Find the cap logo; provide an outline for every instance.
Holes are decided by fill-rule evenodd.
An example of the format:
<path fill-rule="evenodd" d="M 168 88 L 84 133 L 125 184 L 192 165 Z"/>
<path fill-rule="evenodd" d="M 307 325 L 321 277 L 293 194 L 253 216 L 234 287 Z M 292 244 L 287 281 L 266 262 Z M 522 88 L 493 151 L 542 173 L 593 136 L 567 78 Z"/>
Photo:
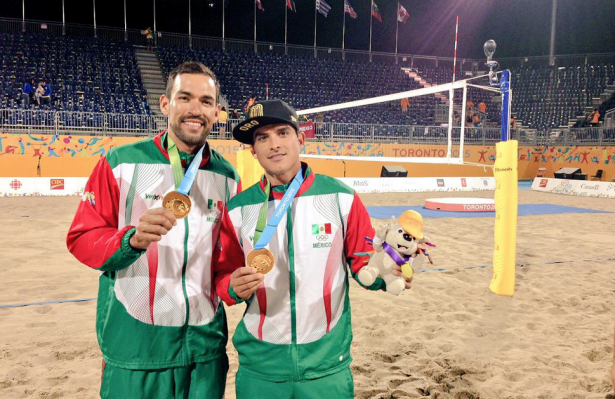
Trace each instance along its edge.
<path fill-rule="evenodd" d="M 248 122 L 239 128 L 239 130 L 244 131 L 248 131 L 253 127 L 259 125 L 259 122 L 255 120 L 253 120 Z"/>
<path fill-rule="evenodd" d="M 297 119 L 292 115 L 291 114 L 290 118 L 293 122 L 297 122 Z"/>
<path fill-rule="evenodd" d="M 262 104 L 256 104 L 250 108 L 249 115 L 250 118 L 261 117 L 264 115 L 263 107 Z"/>

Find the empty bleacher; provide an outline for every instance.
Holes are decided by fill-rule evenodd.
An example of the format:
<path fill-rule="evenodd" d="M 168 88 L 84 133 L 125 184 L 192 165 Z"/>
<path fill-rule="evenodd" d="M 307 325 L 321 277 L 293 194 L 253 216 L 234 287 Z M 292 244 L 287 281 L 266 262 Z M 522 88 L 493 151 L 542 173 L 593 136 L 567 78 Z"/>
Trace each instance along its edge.
<path fill-rule="evenodd" d="M 367 63 L 319 59 L 309 57 L 287 56 L 268 53 L 260 54 L 245 52 L 223 52 L 218 50 L 177 47 L 159 47 L 157 52 L 163 71 L 167 76 L 171 69 L 184 61 L 193 60 L 201 61 L 215 72 L 220 81 L 223 93 L 232 109 L 243 108 L 252 94 L 259 99 L 264 99 L 266 95 L 266 85 L 269 84 L 269 98 L 279 98 L 288 102 L 298 109 L 303 109 L 356 100 L 420 88 L 419 84 L 408 78 L 399 67 L 393 64 Z M 411 99 L 409 112 L 402 113 L 399 101 L 330 112 L 325 114 L 325 122 L 352 123 L 365 123 L 387 125 L 432 125 L 434 121 L 434 111 L 437 100 L 432 95 Z"/>
<path fill-rule="evenodd" d="M 72 111 L 131 114 L 150 114 L 149 106 L 144 97 L 145 93 L 137 66 L 132 45 L 125 43 L 93 38 L 69 37 L 51 37 L 28 34 L 0 34 L 0 109 L 16 109 L 21 108 L 20 94 L 24 84 L 32 78 L 37 82 L 44 78 L 53 90 L 51 107 L 34 104 L 27 108 L 63 111 Z"/>
<path fill-rule="evenodd" d="M 0 37 L 0 109 L 7 111 L 0 116 L 4 124 L 78 127 L 87 128 L 110 126 L 115 128 L 152 129 L 152 123 L 135 116 L 151 114 L 132 45 L 128 42 L 81 37 L 53 37 L 34 34 L 2 33 Z M 420 66 L 414 69 L 421 79 L 413 79 L 394 63 L 359 62 L 286 55 L 273 52 L 262 53 L 225 51 L 215 49 L 161 46 L 155 50 L 164 75 L 183 61 L 197 60 L 206 64 L 218 75 L 224 96 L 231 109 L 243 109 L 251 95 L 265 99 L 267 85 L 270 98 L 282 98 L 299 110 L 422 88 L 425 82 L 434 85 L 451 82 L 451 68 Z M 587 64 L 566 67 L 530 66 L 511 68 L 513 93 L 512 112 L 519 124 L 541 132 L 567 125 L 570 120 L 584 113 L 615 79 L 615 65 L 607 62 L 595 65 Z M 398 101 L 329 112 L 324 114 L 324 122 L 370 124 L 371 135 L 395 137 L 408 126 L 432 126 L 441 123 L 436 118 L 436 108 L 447 107 L 446 95 L 410 98 L 409 112 L 403 113 Z M 23 112 L 20 95 L 23 86 L 30 78 L 47 80 L 53 91 L 51 106 L 28 105 Z M 468 98 L 476 105 L 483 101 L 487 107 L 487 122 L 482 126 L 496 126 L 500 120 L 500 97 L 494 93 L 469 87 Z M 338 126 L 329 130 L 342 133 L 346 128 Z M 460 107 L 460 89 L 454 102 Z M 467 77 L 458 72 L 457 80 Z"/>
<path fill-rule="evenodd" d="M 542 130 L 564 126 L 568 126 L 570 120 L 584 114 L 585 108 L 592 105 L 593 98 L 599 97 L 608 85 L 612 85 L 615 78 L 615 67 L 612 63 L 603 65 L 586 65 L 571 67 L 553 67 L 549 66 L 516 68 L 512 70 L 513 74 L 512 82 L 514 90 L 512 110 L 517 113 L 517 121 L 533 129 Z"/>

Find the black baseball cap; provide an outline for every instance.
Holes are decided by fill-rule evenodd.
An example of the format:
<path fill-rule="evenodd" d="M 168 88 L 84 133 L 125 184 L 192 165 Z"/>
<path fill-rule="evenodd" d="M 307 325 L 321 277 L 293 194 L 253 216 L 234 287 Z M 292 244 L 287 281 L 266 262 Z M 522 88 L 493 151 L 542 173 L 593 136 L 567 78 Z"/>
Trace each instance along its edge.
<path fill-rule="evenodd" d="M 269 125 L 287 123 L 294 127 L 295 131 L 298 132 L 299 128 L 297 120 L 297 114 L 295 110 L 285 102 L 276 98 L 275 100 L 259 101 L 249 108 L 245 120 L 237 125 L 232 132 L 234 138 L 238 141 L 245 144 L 253 145 L 253 139 L 254 131 L 261 127 Z"/>

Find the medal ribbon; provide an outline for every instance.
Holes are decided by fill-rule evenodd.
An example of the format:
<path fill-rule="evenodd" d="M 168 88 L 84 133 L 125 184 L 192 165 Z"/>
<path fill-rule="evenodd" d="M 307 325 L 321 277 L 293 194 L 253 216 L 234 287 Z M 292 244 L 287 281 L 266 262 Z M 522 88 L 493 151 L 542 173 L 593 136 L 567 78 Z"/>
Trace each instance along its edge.
<path fill-rule="evenodd" d="M 303 177 L 302 170 L 301 168 L 295 176 L 279 204 L 275 209 L 273 215 L 269 221 L 267 221 L 267 212 L 270 192 L 271 188 L 269 180 L 265 188 L 266 199 L 260 210 L 255 233 L 254 240 L 256 241 L 255 250 L 262 249 L 267 245 L 286 211 L 292 203 L 292 201 L 298 192 L 300 187 L 304 180 Z"/>
<path fill-rule="evenodd" d="M 385 242 L 383 244 L 383 248 L 386 253 L 395 261 L 397 265 L 401 266 L 406 263 L 410 260 L 411 256 L 405 256 L 401 257 L 395 250 L 395 249 Z"/>
<path fill-rule="evenodd" d="M 184 175 L 179 152 L 173 140 L 167 135 L 168 149 L 169 158 L 172 168 L 176 191 L 184 195 L 188 195 L 201 162 L 203 151 L 206 145 L 205 143 L 197 153 Z"/>

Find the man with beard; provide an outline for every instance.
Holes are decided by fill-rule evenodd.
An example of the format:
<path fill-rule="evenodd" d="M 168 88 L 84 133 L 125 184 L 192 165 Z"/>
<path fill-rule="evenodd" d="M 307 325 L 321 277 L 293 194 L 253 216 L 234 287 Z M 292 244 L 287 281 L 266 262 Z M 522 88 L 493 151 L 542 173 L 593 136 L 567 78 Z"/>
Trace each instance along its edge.
<path fill-rule="evenodd" d="M 101 272 L 97 309 L 97 335 L 103 358 L 101 398 L 223 398 L 228 364 L 225 348 L 227 341 L 226 315 L 213 287 L 211 264 L 213 243 L 217 242 L 222 210 L 227 201 L 240 190 L 238 176 L 234 168 L 208 145 L 206 139 L 219 114 L 219 84 L 214 73 L 202 64 L 188 61 L 169 73 L 166 92 L 160 99 L 161 110 L 168 118 L 168 130 L 150 139 L 112 149 L 96 166 L 88 181 L 67 238 L 68 249 L 82 263 Z"/>

